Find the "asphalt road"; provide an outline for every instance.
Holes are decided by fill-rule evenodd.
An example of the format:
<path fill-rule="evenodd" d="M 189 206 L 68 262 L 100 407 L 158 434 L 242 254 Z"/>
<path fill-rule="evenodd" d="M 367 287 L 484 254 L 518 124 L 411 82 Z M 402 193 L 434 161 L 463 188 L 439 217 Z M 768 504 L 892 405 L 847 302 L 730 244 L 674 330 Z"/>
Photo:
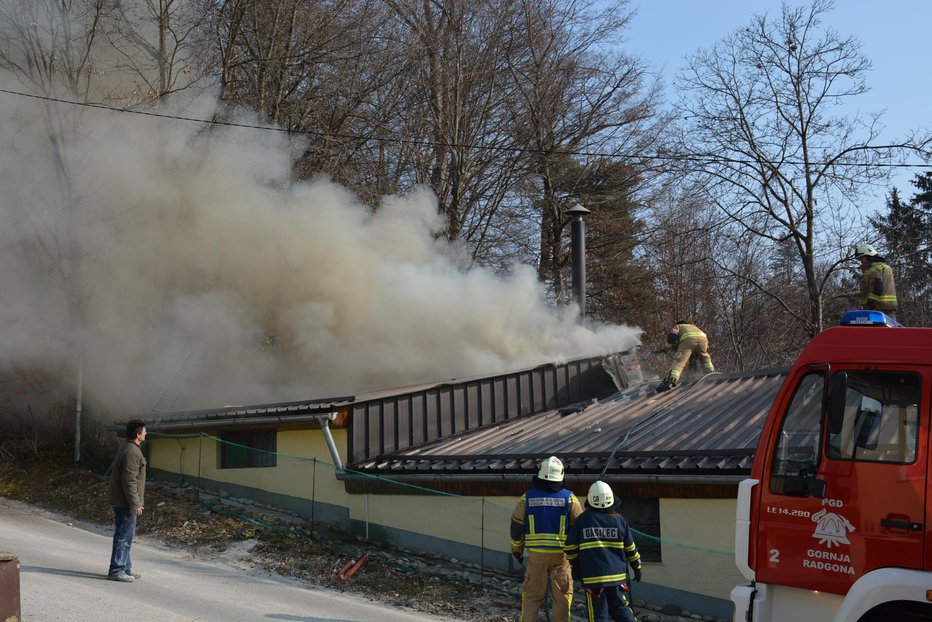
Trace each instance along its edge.
<path fill-rule="evenodd" d="M 106 580 L 112 534 L 91 526 L 71 526 L 61 518 L 21 503 L 0 498 L 0 550 L 18 555 L 20 563 L 20 591 L 22 620 L 36 622 L 99 622 L 131 620 L 137 622 L 223 621 L 352 622 L 437 622 L 444 619 L 389 607 L 334 591 L 300 585 L 292 581 L 260 574 L 221 562 L 192 559 L 186 551 L 174 550 L 141 539 L 132 544 L 133 569 L 144 576 L 130 585 Z"/>

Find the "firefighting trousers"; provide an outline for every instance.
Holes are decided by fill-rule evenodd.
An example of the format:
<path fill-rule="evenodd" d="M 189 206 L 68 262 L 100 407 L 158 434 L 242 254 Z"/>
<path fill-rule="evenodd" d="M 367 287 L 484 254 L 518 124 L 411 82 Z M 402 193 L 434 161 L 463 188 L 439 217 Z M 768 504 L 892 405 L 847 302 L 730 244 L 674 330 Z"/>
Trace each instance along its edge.
<path fill-rule="evenodd" d="M 588 622 L 637 622 L 632 609 L 630 607 L 630 601 L 626 585 L 591 588 L 586 589 Z"/>
<path fill-rule="evenodd" d="M 568 622 L 572 600 L 573 588 L 570 565 L 563 553 L 543 553 L 529 552 L 522 588 L 522 607 L 519 622 L 538 622 L 540 608 L 543 602 L 549 585 L 551 592 L 552 611 L 551 622 Z"/>
<path fill-rule="evenodd" d="M 686 337 L 679 342 L 668 377 L 671 380 L 678 381 L 683 370 L 688 362 L 691 355 L 696 354 L 702 364 L 703 369 L 706 373 L 715 371 L 711 357 L 708 352 L 708 338 L 704 335 L 698 335 L 696 336 Z"/>

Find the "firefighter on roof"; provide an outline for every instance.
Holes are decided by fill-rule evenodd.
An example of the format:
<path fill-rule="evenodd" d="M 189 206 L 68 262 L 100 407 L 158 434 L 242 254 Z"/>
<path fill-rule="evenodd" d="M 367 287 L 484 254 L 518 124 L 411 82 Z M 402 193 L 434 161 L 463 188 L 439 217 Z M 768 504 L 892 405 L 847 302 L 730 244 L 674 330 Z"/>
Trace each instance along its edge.
<path fill-rule="evenodd" d="M 682 372 L 692 355 L 697 355 L 703 367 L 705 374 L 716 371 L 708 351 L 708 339 L 705 333 L 696 326 L 684 320 L 679 320 L 668 334 L 664 346 L 665 350 L 675 350 L 672 366 L 663 382 L 657 387 L 657 391 L 664 391 L 676 386 Z"/>
<path fill-rule="evenodd" d="M 862 273 L 860 285 L 861 302 L 864 309 L 880 310 L 895 320 L 897 305 L 897 301 L 892 269 L 886 262 L 885 258 L 881 256 L 872 245 L 864 243 L 858 245 L 855 249 L 855 255 L 859 260 Z"/>
<path fill-rule="evenodd" d="M 564 488 L 564 468 L 562 462 L 554 455 L 541 462 L 538 475 L 533 479 L 533 486 L 520 498 L 512 515 L 510 529 L 512 554 L 516 561 L 522 562 L 524 548 L 528 551 L 528 560 L 522 586 L 522 607 L 519 622 L 538 622 L 539 612 L 549 584 L 551 591 L 553 622 L 568 622 L 572 598 L 573 587 L 571 570 L 564 552 L 564 546 L 568 530 L 582 511 L 582 507 L 574 493 Z"/>
<path fill-rule="evenodd" d="M 566 543 L 566 552 L 576 578 L 580 579 L 586 592 L 588 618 L 589 622 L 637 622 L 630 604 L 627 570 L 629 562 L 634 572 L 635 580 L 639 582 L 642 576 L 640 556 L 635 544 L 627 521 L 616 511 L 617 503 L 611 488 L 606 482 L 597 481 L 590 488 L 588 494 L 588 507 L 573 525 Z"/>

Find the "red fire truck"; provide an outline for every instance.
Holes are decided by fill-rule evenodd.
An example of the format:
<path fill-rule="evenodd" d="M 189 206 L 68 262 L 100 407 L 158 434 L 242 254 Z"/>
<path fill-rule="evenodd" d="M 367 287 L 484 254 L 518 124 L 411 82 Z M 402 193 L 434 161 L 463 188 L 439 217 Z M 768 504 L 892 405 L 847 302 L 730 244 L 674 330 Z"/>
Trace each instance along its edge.
<path fill-rule="evenodd" d="M 932 496 L 928 495 L 932 463 L 929 459 L 932 405 L 932 329 L 902 327 L 878 311 L 852 311 L 845 315 L 840 326 L 827 329 L 813 339 L 794 364 L 775 399 L 761 435 L 750 478 L 740 483 L 737 508 L 736 563 L 749 584 L 734 587 L 735 622 L 910 622 L 932 620 Z"/>

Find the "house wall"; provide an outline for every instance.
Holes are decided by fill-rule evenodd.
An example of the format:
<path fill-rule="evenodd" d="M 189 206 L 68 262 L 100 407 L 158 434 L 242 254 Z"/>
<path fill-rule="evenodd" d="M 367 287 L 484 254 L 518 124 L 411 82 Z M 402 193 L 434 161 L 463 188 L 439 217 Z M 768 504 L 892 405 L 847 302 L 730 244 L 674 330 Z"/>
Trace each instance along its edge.
<path fill-rule="evenodd" d="M 436 553 L 500 570 L 519 570 L 510 555 L 509 519 L 517 499 L 512 497 L 463 497 L 434 493 L 413 486 L 407 495 L 402 485 L 400 494 L 348 494 L 342 481 L 337 479 L 330 452 L 320 430 L 280 430 L 277 439 L 278 460 L 276 468 L 219 469 L 218 444 L 212 438 L 162 439 L 149 437 L 149 465 L 152 476 L 171 479 L 182 474 L 185 481 L 208 490 L 224 490 L 230 494 L 298 513 L 302 517 L 332 524 L 355 534 L 397 546 Z M 644 583 L 633 588 L 639 597 L 655 603 L 673 602 L 689 609 L 722 617 L 730 615 L 729 595 L 732 587 L 743 582 L 733 561 L 735 499 L 660 499 L 662 562 L 645 564 Z M 347 437 L 344 429 L 333 429 L 333 437 L 339 452 L 345 457 Z"/>
<path fill-rule="evenodd" d="M 734 561 L 736 499 L 660 499 L 660 508 L 663 563 L 645 570 L 645 579 L 667 585 L 727 600 L 733 587 L 745 581 L 738 571 Z"/>
<path fill-rule="evenodd" d="M 219 469 L 219 443 L 209 436 L 201 436 L 186 438 L 149 438 L 149 463 L 154 468 L 182 474 L 190 484 L 198 477 L 215 481 L 251 488 L 261 487 L 272 492 L 294 494 L 306 485 L 309 498 L 312 485 L 318 487 L 313 491 L 315 496 L 324 499 L 343 498 L 343 485 L 335 481 L 331 455 L 320 430 L 289 430 L 277 432 L 277 466 L 273 468 L 241 468 Z M 346 446 L 346 431 L 341 429 L 331 430 L 339 452 Z M 331 477 L 319 477 L 324 472 Z"/>

